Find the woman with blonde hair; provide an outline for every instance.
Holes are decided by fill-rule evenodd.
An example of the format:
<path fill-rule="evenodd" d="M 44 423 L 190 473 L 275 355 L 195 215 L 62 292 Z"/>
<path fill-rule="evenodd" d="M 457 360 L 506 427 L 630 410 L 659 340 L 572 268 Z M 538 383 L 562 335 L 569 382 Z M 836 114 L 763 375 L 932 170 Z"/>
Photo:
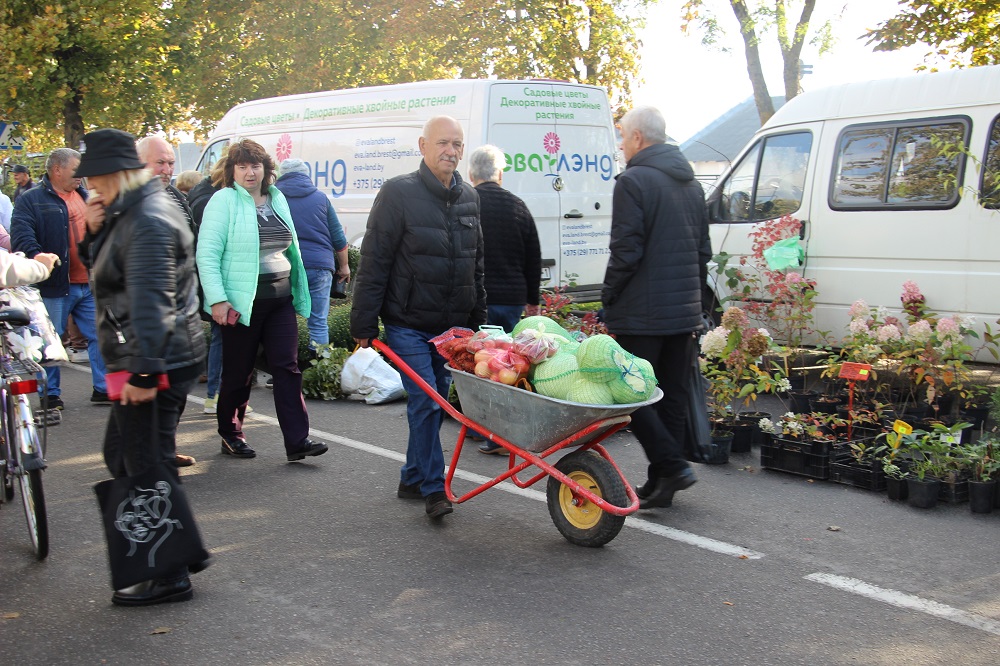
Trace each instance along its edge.
<path fill-rule="evenodd" d="M 198 284 L 195 271 L 194 238 L 188 223 L 161 183 L 138 159 L 133 135 L 114 129 L 102 129 L 84 135 L 87 148 L 73 177 L 86 179 L 93 194 L 87 199 L 87 232 L 80 246 L 80 257 L 89 265 L 95 301 L 97 338 L 110 378 L 119 373 L 128 377 L 112 407 L 103 446 L 105 463 L 114 478 L 139 476 L 161 465 L 176 476 L 173 464 L 176 451 L 176 430 L 190 390 L 200 374 L 205 354 L 205 340 L 199 314 Z M 111 600 L 117 605 L 138 606 L 190 599 L 193 594 L 186 565 L 161 578 L 149 580 L 115 592 Z"/>

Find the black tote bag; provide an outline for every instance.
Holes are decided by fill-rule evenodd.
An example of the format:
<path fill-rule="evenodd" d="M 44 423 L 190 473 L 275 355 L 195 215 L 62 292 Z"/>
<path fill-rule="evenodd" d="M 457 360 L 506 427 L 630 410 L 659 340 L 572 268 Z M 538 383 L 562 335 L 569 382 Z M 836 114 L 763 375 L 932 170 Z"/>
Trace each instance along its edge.
<path fill-rule="evenodd" d="M 162 463 L 137 475 L 102 481 L 94 486 L 102 516 L 108 548 L 112 587 L 119 590 L 147 580 L 166 577 L 186 566 L 197 572 L 207 566 L 209 554 L 204 547 L 192 513 L 175 471 L 169 469 Z"/>

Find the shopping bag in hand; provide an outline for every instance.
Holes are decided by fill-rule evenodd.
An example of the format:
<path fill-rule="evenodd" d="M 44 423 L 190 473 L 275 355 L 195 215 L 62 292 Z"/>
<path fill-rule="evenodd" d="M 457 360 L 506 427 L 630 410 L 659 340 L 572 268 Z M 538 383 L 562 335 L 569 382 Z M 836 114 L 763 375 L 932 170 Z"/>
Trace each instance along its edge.
<path fill-rule="evenodd" d="M 175 471 L 169 469 L 162 463 L 137 475 L 102 481 L 94 487 L 102 516 L 108 548 L 112 587 L 117 590 L 148 580 L 170 576 L 186 566 L 195 571 L 203 569 L 207 565 L 209 554 L 204 547 L 190 507 L 180 485 Z"/>

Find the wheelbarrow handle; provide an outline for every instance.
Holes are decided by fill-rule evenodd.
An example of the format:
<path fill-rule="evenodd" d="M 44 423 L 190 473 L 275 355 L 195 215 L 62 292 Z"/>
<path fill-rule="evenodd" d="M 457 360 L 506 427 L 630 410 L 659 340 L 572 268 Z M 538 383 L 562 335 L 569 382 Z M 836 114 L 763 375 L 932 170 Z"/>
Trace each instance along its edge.
<path fill-rule="evenodd" d="M 464 418 L 445 398 L 440 395 L 436 389 L 429 384 L 386 344 L 377 339 L 373 339 L 370 344 L 378 351 L 384 354 L 399 370 L 403 372 L 412 380 L 447 413 L 461 422 Z"/>

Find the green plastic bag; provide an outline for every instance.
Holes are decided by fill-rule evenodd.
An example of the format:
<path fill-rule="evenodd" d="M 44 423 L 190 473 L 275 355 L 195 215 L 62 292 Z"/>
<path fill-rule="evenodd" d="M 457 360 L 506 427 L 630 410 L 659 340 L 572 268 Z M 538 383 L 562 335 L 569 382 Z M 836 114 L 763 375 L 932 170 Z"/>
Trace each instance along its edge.
<path fill-rule="evenodd" d="M 795 238 L 789 238 L 778 241 L 770 247 L 764 250 L 763 254 L 767 264 L 770 269 L 779 271 L 800 266 L 804 258 L 804 251 L 799 243 L 799 239 Z"/>

